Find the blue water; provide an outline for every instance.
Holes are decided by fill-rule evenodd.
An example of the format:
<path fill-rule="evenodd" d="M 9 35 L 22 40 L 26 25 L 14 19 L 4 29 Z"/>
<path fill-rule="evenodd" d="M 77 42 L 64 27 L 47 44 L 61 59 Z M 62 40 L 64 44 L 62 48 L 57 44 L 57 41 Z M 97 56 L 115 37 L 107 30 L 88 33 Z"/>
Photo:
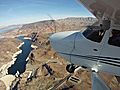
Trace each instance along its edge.
<path fill-rule="evenodd" d="M 30 53 L 32 49 L 31 47 L 32 41 L 27 39 L 23 39 L 25 38 L 23 36 L 19 36 L 21 37 L 18 37 L 18 39 L 23 41 L 24 43 L 20 49 L 22 50 L 22 53 L 18 54 L 19 55 L 15 58 L 17 58 L 15 62 L 12 66 L 8 68 L 8 74 L 10 74 L 15 75 L 17 72 L 18 70 L 21 75 L 24 71 L 25 73 L 26 68 L 26 65 L 28 61 L 26 61 L 26 60 Z"/>
<path fill-rule="evenodd" d="M 15 29 L 9 29 L 5 30 L 0 30 L 0 33 L 5 33 L 13 30 Z"/>

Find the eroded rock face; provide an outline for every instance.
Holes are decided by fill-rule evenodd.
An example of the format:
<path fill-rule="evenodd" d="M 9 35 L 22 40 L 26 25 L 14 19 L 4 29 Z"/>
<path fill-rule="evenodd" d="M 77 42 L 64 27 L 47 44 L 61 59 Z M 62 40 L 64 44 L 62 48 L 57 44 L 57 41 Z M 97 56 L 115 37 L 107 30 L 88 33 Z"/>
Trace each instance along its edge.
<path fill-rule="evenodd" d="M 56 20 L 53 24 L 53 21 L 51 20 L 42 21 L 29 24 L 27 24 L 23 25 L 21 29 L 18 30 L 20 31 L 16 33 L 21 34 L 29 34 L 33 32 L 34 29 L 34 32 L 39 32 L 43 34 L 43 32 L 46 33 L 52 33 L 60 31 L 76 30 L 78 30 L 82 27 L 80 26 L 86 26 L 91 25 L 97 21 L 97 19 L 90 17 L 87 18 L 83 17 L 74 17 L 72 18 L 73 17 L 69 18 L 62 19 Z"/>
<path fill-rule="evenodd" d="M 54 74 L 54 72 L 50 66 L 48 64 L 44 63 L 45 64 L 42 64 L 38 71 L 38 75 L 48 76 L 49 74 L 49 76 Z"/>
<path fill-rule="evenodd" d="M 6 87 L 3 81 L 0 80 L 0 90 L 6 90 Z"/>
<path fill-rule="evenodd" d="M 7 35 L 6 38 L 0 39 L 0 67 L 3 66 L 1 64 L 8 63 L 6 62 L 12 61 L 12 55 L 16 52 L 18 51 L 17 47 L 21 42 L 21 41 L 15 38 L 7 38 Z"/>
<path fill-rule="evenodd" d="M 67 64 L 64 59 L 60 57 L 57 53 L 52 50 L 48 41 L 48 33 L 51 32 L 51 28 L 54 32 L 54 27 L 55 26 L 51 25 L 50 21 L 45 21 L 47 22 L 39 22 L 25 25 L 18 31 L 21 31 L 16 33 L 19 34 L 31 34 L 34 30 L 34 32 L 38 32 L 38 35 L 37 40 L 34 44 L 39 47 L 35 50 L 33 50 L 34 58 L 34 62 L 31 64 L 28 63 L 26 69 L 25 73 L 22 75 L 22 79 L 20 81 L 19 87 L 17 87 L 21 90 L 47 90 L 51 87 L 56 83 L 55 80 L 57 80 L 57 81 L 63 78 L 68 74 L 65 69 L 66 64 Z M 95 21 L 91 18 L 69 18 L 65 19 L 57 20 L 58 23 L 56 27 L 58 31 L 65 31 L 69 30 L 80 29 L 81 26 L 84 26 L 92 24 Z M 78 84 L 74 85 L 68 81 L 69 82 L 66 82 L 60 87 L 58 89 L 60 88 L 60 90 L 63 89 L 78 90 L 82 88 L 85 90 L 91 90 L 91 79 L 90 72 L 85 71 L 81 71 L 77 73 L 76 72 L 75 76 L 81 79 L 82 79 L 83 83 Z M 37 78 L 35 78 L 30 82 L 26 84 L 26 81 L 29 74 L 30 73 L 28 72 L 33 70 L 33 68 L 39 68 L 37 72 Z M 4 90 L 5 86 L 3 82 L 1 83 L 0 81 L 0 90 Z M 114 82 L 111 82 L 111 86 L 114 85 Z M 46 62 L 49 62 L 50 61 L 49 65 L 48 63 L 46 65 Z M 109 76 L 105 75 L 104 75 L 105 78 Z M 10 49 L 8 53 L 7 51 L 8 55 L 10 53 Z M 119 88 L 115 89 L 113 90 L 118 90 Z M 110 79 L 106 79 L 109 80 L 110 82 Z M 55 78 L 55 79 L 52 78 L 56 77 Z M 113 81 L 115 81 L 114 79 Z M 49 25 L 46 25 L 47 24 Z"/>

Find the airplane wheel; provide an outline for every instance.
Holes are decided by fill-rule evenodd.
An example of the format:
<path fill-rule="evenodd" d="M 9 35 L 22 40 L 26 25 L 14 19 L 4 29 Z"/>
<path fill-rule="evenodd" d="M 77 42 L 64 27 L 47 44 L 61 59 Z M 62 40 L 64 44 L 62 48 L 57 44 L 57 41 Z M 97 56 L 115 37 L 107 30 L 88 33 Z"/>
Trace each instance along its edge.
<path fill-rule="evenodd" d="M 75 68 L 74 64 L 69 64 L 66 66 L 66 70 L 70 73 L 74 73 L 75 69 Z"/>

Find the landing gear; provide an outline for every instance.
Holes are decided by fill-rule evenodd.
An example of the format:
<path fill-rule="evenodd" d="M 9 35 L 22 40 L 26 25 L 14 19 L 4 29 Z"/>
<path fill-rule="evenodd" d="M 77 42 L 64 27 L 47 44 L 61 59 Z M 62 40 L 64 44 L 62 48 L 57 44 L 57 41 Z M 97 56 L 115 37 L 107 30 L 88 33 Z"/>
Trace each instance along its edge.
<path fill-rule="evenodd" d="M 74 73 L 75 69 L 76 69 L 74 64 L 69 64 L 66 66 L 66 70 L 70 73 Z"/>

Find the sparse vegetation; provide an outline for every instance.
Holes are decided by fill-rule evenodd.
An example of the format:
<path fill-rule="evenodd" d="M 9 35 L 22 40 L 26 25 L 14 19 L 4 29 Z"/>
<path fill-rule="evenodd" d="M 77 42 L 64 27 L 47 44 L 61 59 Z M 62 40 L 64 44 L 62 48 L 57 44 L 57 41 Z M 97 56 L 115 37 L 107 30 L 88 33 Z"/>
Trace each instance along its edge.
<path fill-rule="evenodd" d="M 68 74 L 66 70 L 65 69 L 67 62 L 55 52 L 52 50 L 48 39 L 50 34 L 53 33 L 54 29 L 55 29 L 53 23 L 52 24 L 50 20 L 49 21 L 45 21 L 39 22 L 23 25 L 24 26 L 20 29 L 16 31 L 14 31 L 14 35 L 13 32 L 13 31 L 6 33 L 6 35 L 12 34 L 15 36 L 18 35 L 22 34 L 28 36 L 30 36 L 33 32 L 37 33 L 37 38 L 35 42 L 33 42 L 34 45 L 38 47 L 38 48 L 32 51 L 32 55 L 33 54 L 30 59 L 33 59 L 34 56 L 34 62 L 30 63 L 27 64 L 26 71 L 22 74 L 22 78 L 18 87 L 19 89 L 20 90 L 47 90 L 52 87 L 56 83 Z M 64 19 L 61 19 L 56 21 L 56 30 L 57 32 L 61 31 L 76 30 L 80 30 L 82 27 L 87 26 L 93 24 L 96 20 L 97 19 L 89 18 L 68 18 Z M 58 88 L 57 90 L 69 90 L 83 90 L 81 89 L 87 90 L 91 90 L 91 79 L 90 72 L 86 71 L 83 70 L 75 74 L 74 75 L 82 80 L 82 82 L 78 84 L 74 84 L 68 81 L 67 81 Z M 5 42 L 9 39 L 5 40 L 4 39 L 0 42 L 3 43 L 3 46 L 0 43 L 1 47 L 6 46 L 7 48 L 2 48 L 0 49 L 6 49 L 2 51 L 7 51 L 14 53 L 13 50 L 14 52 L 16 48 L 9 48 L 12 47 L 17 47 L 16 41 L 14 44 L 14 41 L 10 41 L 13 40 L 11 39 L 5 44 Z M 26 82 L 29 72 L 37 68 L 38 68 L 36 78 L 33 78 L 32 81 L 31 81 L 27 83 Z M 114 90 L 118 90 L 119 88 L 117 89 L 115 88 L 113 84 L 117 84 L 117 82 L 116 80 L 112 75 L 109 79 L 111 78 L 111 82 L 110 80 L 108 83 L 111 87 Z M 10 58 L 12 54 L 5 54 L 8 56 L 4 56 L 1 51 L 1 57 L 3 57 L 5 59 L 0 61 L 3 63 L 4 63 L 3 61 L 7 59 L 9 61 L 7 58 L 9 57 Z M 109 75 L 104 74 L 104 76 L 106 79 Z M 47 65 L 47 69 L 45 66 L 43 65 Z M 9 44 L 8 48 L 7 45 L 9 42 Z M 14 40 L 16 40 L 16 39 L 12 39 Z M 4 53 L 6 52 L 2 52 Z M 50 69 L 50 73 L 49 71 Z M 120 87 L 120 85 L 118 86 Z"/>

